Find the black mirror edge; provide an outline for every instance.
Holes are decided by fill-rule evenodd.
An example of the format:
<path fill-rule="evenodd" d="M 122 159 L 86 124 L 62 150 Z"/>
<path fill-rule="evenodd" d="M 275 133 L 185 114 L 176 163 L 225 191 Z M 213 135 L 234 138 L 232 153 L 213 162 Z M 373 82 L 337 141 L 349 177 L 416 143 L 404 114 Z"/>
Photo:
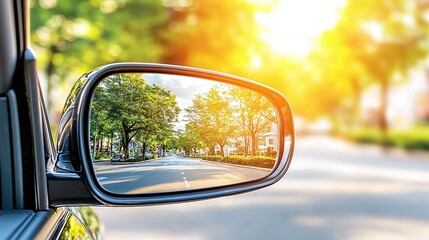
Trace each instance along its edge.
<path fill-rule="evenodd" d="M 58 206 L 74 205 L 79 204 L 78 198 L 72 194 L 66 196 L 56 193 L 66 182 L 73 182 L 77 185 L 84 183 L 86 187 L 79 192 L 84 199 L 81 204 L 94 204 L 98 202 L 105 205 L 119 206 L 128 205 L 148 205 L 192 201 L 231 195 L 252 191 L 271 185 L 280 180 L 288 170 L 293 155 L 295 134 L 294 129 L 292 111 L 288 101 L 280 92 L 256 82 L 243 78 L 213 71 L 183 66 L 147 63 L 128 63 L 124 62 L 105 65 L 82 76 L 75 85 L 66 102 L 62 118 L 66 117 L 68 119 L 61 119 L 58 138 L 58 150 L 71 155 L 71 160 L 75 173 L 65 174 L 55 173 L 55 168 L 48 179 L 59 184 L 57 189 L 50 189 L 50 195 L 54 195 Z M 100 81 L 107 75 L 121 72 L 138 72 L 172 74 L 202 78 L 231 84 L 253 90 L 262 94 L 272 101 L 275 105 L 278 113 L 279 123 L 280 142 L 278 160 L 274 169 L 267 177 L 253 181 L 225 186 L 195 190 L 161 193 L 134 195 L 123 195 L 110 193 L 100 186 L 93 170 L 89 146 L 89 124 L 90 108 L 94 90 Z M 94 198 L 92 200 L 83 190 L 88 190 Z M 71 110 L 73 114 L 64 114 Z M 62 159 L 60 153 L 58 159 Z"/>

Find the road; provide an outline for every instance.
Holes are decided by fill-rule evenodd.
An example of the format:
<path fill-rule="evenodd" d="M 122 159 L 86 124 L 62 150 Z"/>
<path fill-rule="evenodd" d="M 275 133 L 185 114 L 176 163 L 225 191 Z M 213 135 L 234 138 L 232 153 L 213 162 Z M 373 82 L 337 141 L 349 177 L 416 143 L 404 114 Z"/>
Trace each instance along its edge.
<path fill-rule="evenodd" d="M 266 169 L 250 167 L 244 167 L 237 165 L 217 163 L 194 158 L 187 158 L 176 156 L 171 156 L 145 162 L 133 163 L 125 163 L 111 164 L 110 161 L 98 161 L 94 164 L 96 171 L 97 177 L 102 185 L 108 190 L 114 193 L 127 193 L 131 194 L 144 193 L 164 192 L 195 189 L 232 184 L 258 179 L 268 175 L 270 169 Z"/>
<path fill-rule="evenodd" d="M 95 208 L 103 225 L 105 238 L 110 239 L 296 239 L 344 239 L 348 240 L 363 239 L 429 239 L 429 155 L 425 153 L 409 153 L 395 150 L 386 152 L 376 147 L 359 146 L 321 136 L 298 139 L 294 158 L 290 170 L 282 180 L 273 186 L 250 193 L 202 201 L 170 205 L 126 208 Z"/>

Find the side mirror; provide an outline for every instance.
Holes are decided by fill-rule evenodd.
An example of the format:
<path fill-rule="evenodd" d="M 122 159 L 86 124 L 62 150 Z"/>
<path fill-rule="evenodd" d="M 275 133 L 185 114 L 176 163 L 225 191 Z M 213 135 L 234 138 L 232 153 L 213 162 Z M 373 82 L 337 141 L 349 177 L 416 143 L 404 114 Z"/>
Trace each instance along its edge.
<path fill-rule="evenodd" d="M 103 204 L 116 205 L 134 205 L 164 203 L 202 199 L 240 193 L 268 186 L 278 181 L 286 172 L 291 161 L 294 145 L 294 132 L 292 111 L 285 97 L 277 91 L 255 82 L 234 76 L 211 71 L 181 66 L 137 63 L 120 63 L 104 66 L 81 77 L 74 87 L 65 105 L 59 129 L 58 144 L 59 153 L 54 169 L 59 172 L 73 172 L 79 174 L 94 197 Z"/>

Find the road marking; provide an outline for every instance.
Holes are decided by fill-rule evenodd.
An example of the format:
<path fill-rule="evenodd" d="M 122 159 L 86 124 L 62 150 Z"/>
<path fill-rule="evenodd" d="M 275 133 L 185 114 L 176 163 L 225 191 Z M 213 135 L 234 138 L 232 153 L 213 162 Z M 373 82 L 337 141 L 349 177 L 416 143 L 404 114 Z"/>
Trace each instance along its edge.
<path fill-rule="evenodd" d="M 184 182 L 187 188 L 190 188 L 190 186 L 187 180 L 186 181 L 186 177 L 183 177 Z"/>
<path fill-rule="evenodd" d="M 182 175 L 184 175 L 184 172 L 181 172 Z"/>
<path fill-rule="evenodd" d="M 97 177 L 97 180 L 100 181 L 108 178 L 106 177 Z"/>

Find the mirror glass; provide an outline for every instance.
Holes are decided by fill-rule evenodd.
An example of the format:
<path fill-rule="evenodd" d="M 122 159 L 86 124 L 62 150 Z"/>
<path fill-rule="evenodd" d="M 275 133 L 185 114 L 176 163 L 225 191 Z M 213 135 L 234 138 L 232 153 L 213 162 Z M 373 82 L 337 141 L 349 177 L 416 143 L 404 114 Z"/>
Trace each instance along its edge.
<path fill-rule="evenodd" d="M 140 194 L 188 190 L 227 185 L 259 179 L 269 174 L 276 162 L 278 149 L 278 136 L 276 112 L 273 103 L 261 94 L 251 90 L 224 83 L 193 77 L 165 74 L 143 73 L 117 73 L 107 77 L 98 85 L 94 94 L 91 110 L 90 135 L 91 153 L 95 172 L 99 183 L 109 192 L 121 194 Z"/>

